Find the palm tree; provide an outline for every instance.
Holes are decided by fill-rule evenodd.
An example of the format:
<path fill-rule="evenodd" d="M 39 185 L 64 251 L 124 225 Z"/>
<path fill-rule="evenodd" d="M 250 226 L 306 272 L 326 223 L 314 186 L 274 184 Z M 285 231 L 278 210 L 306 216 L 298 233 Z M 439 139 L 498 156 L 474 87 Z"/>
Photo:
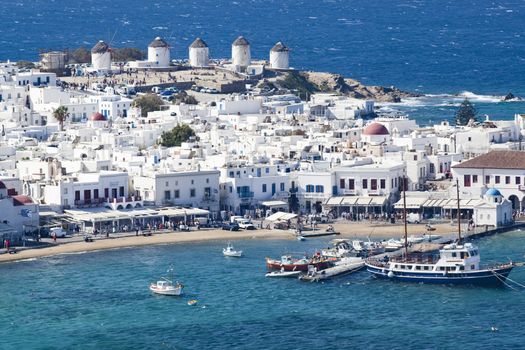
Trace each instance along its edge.
<path fill-rule="evenodd" d="M 68 109 L 67 107 L 63 106 L 59 106 L 58 108 L 53 111 L 53 116 L 59 123 L 60 127 L 60 131 L 63 131 L 64 129 L 64 123 L 69 116 Z"/>

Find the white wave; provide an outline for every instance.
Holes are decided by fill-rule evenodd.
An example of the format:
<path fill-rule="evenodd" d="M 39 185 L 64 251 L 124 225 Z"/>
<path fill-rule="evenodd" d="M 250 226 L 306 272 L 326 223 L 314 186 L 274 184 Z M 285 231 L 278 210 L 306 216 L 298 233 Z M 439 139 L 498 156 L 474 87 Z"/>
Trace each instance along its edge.
<path fill-rule="evenodd" d="M 418 97 L 411 97 L 402 99 L 400 103 L 390 103 L 392 102 L 383 103 L 379 102 L 375 104 L 379 107 L 389 106 L 394 107 L 458 107 L 463 101 L 466 98 L 475 104 L 478 103 L 502 103 L 504 96 L 488 95 L 481 95 L 468 91 L 463 91 L 455 95 L 449 94 L 429 94 Z"/>
<path fill-rule="evenodd" d="M 457 95 L 458 97 L 467 98 L 472 101 L 476 102 L 489 103 L 497 103 L 502 101 L 503 97 L 504 96 L 484 95 L 479 95 L 469 91 L 464 91 L 462 92 L 461 92 Z"/>

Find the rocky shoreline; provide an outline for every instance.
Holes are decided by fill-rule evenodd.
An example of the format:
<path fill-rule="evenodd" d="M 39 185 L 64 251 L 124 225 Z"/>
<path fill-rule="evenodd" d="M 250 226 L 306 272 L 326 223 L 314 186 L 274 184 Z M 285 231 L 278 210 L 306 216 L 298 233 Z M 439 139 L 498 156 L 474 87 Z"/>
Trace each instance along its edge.
<path fill-rule="evenodd" d="M 296 89 L 311 93 L 321 92 L 334 93 L 338 93 L 347 96 L 360 99 L 372 99 L 381 102 L 401 102 L 401 99 L 409 97 L 419 97 L 423 95 L 401 90 L 395 87 L 371 86 L 367 86 L 356 80 L 349 78 L 345 78 L 339 74 L 320 72 L 306 71 L 298 72 L 294 71 L 285 73 L 273 79 L 272 83 L 277 86 L 292 89 Z"/>

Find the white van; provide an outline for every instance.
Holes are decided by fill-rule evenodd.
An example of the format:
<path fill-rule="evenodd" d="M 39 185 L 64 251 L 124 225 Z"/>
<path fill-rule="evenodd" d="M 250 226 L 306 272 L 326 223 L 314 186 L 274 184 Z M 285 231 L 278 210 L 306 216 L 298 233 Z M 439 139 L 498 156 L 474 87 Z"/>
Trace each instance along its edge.
<path fill-rule="evenodd" d="M 51 237 L 55 236 L 58 238 L 62 238 L 66 237 L 66 231 L 63 230 L 62 227 L 52 227 L 54 228 L 50 228 L 49 235 Z"/>

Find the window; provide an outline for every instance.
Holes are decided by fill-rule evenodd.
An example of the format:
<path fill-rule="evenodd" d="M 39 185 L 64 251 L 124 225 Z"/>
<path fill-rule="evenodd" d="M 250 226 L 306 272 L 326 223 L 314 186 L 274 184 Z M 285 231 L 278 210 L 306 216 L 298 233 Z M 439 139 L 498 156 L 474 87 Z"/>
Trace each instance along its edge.
<path fill-rule="evenodd" d="M 165 196 L 165 200 L 170 200 L 171 198 L 171 191 L 167 190 L 169 191 L 165 191 L 164 198 Z"/>
<path fill-rule="evenodd" d="M 521 183 L 521 177 L 517 176 L 515 178 L 515 184 L 520 185 Z"/>
<path fill-rule="evenodd" d="M 106 188 L 104 190 L 104 198 L 109 198 L 109 190 L 110 189 Z"/>
<path fill-rule="evenodd" d="M 355 188 L 355 180 L 353 179 L 349 179 L 348 182 L 349 188 L 350 190 L 354 190 Z"/>
<path fill-rule="evenodd" d="M 191 190 L 190 188 L 190 197 L 195 197 L 196 195 L 196 191 L 193 187 Z"/>
<path fill-rule="evenodd" d="M 498 184 L 500 183 L 500 176 L 495 176 L 495 183 Z"/>
<path fill-rule="evenodd" d="M 280 183 L 280 191 L 285 191 L 285 183 Z"/>
<path fill-rule="evenodd" d="M 269 170 L 271 170 L 269 168 L 265 168 L 265 173 L 268 174 L 269 174 Z"/>
<path fill-rule="evenodd" d="M 485 184 L 489 184 L 490 182 L 490 175 L 486 175 L 485 178 Z"/>
<path fill-rule="evenodd" d="M 124 195 L 124 186 L 120 186 L 119 189 L 119 196 L 123 197 Z"/>
<path fill-rule="evenodd" d="M 210 197 L 211 195 L 211 187 L 205 187 L 204 190 L 204 196 L 206 197 Z"/>
<path fill-rule="evenodd" d="M 174 198 L 180 198 L 180 192 L 179 190 L 175 190 L 174 193 Z"/>
<path fill-rule="evenodd" d="M 457 257 L 457 253 L 456 252 L 453 252 L 451 253 L 452 257 L 455 257 L 453 258 Z"/>
<path fill-rule="evenodd" d="M 232 178 L 234 177 L 234 172 L 232 171 L 229 172 L 229 177 Z"/>
<path fill-rule="evenodd" d="M 472 141 L 472 138 L 470 137 L 468 137 L 468 141 Z"/>
<path fill-rule="evenodd" d="M 262 184 L 262 192 L 265 193 L 267 192 L 267 185 L 266 184 Z"/>
<path fill-rule="evenodd" d="M 472 175 L 472 183 L 478 183 L 478 175 Z"/>
<path fill-rule="evenodd" d="M 363 179 L 362 182 L 362 187 L 363 189 L 367 189 L 368 187 L 368 183 L 367 179 Z"/>
<path fill-rule="evenodd" d="M 310 193 L 314 192 L 314 185 L 307 185 L 306 188 L 306 192 Z"/>
<path fill-rule="evenodd" d="M 469 175 L 464 175 L 464 186 L 466 187 L 470 187 L 471 185 L 471 176 Z"/>
<path fill-rule="evenodd" d="M 94 189 L 94 199 L 98 199 L 99 197 L 99 191 L 98 189 Z"/>
<path fill-rule="evenodd" d="M 272 195 L 275 194 L 276 190 L 276 184 L 274 183 L 272 183 Z"/>
<path fill-rule="evenodd" d="M 345 179 L 340 179 L 340 188 L 343 189 L 345 188 Z"/>
<path fill-rule="evenodd" d="M 192 186 L 194 184 L 194 180 L 192 178 L 191 182 Z"/>
<path fill-rule="evenodd" d="M 371 179 L 371 190 L 377 190 L 377 179 Z"/>
<path fill-rule="evenodd" d="M 209 178 L 207 178 L 206 181 L 207 184 L 209 184 Z"/>
<path fill-rule="evenodd" d="M 66 188 L 65 187 L 63 192 L 66 196 L 68 193 L 68 189 Z"/>
<path fill-rule="evenodd" d="M 75 201 L 81 200 L 80 199 L 80 191 L 78 190 L 76 191 L 75 192 Z"/>
<path fill-rule="evenodd" d="M 506 176 L 505 179 L 505 184 L 510 184 L 511 183 L 511 179 L 510 176 Z"/>
<path fill-rule="evenodd" d="M 431 174 L 435 173 L 435 165 L 432 163 L 430 163 L 429 166 L 429 171 Z"/>
<path fill-rule="evenodd" d="M 167 180 L 165 183 L 165 187 L 169 187 L 169 183 Z"/>
<path fill-rule="evenodd" d="M 317 185 L 316 188 L 316 192 L 319 193 L 324 193 L 324 186 L 322 185 Z"/>
<path fill-rule="evenodd" d="M 386 181 L 385 179 L 381 179 L 380 182 L 380 187 L 381 189 L 385 189 L 386 187 Z"/>

